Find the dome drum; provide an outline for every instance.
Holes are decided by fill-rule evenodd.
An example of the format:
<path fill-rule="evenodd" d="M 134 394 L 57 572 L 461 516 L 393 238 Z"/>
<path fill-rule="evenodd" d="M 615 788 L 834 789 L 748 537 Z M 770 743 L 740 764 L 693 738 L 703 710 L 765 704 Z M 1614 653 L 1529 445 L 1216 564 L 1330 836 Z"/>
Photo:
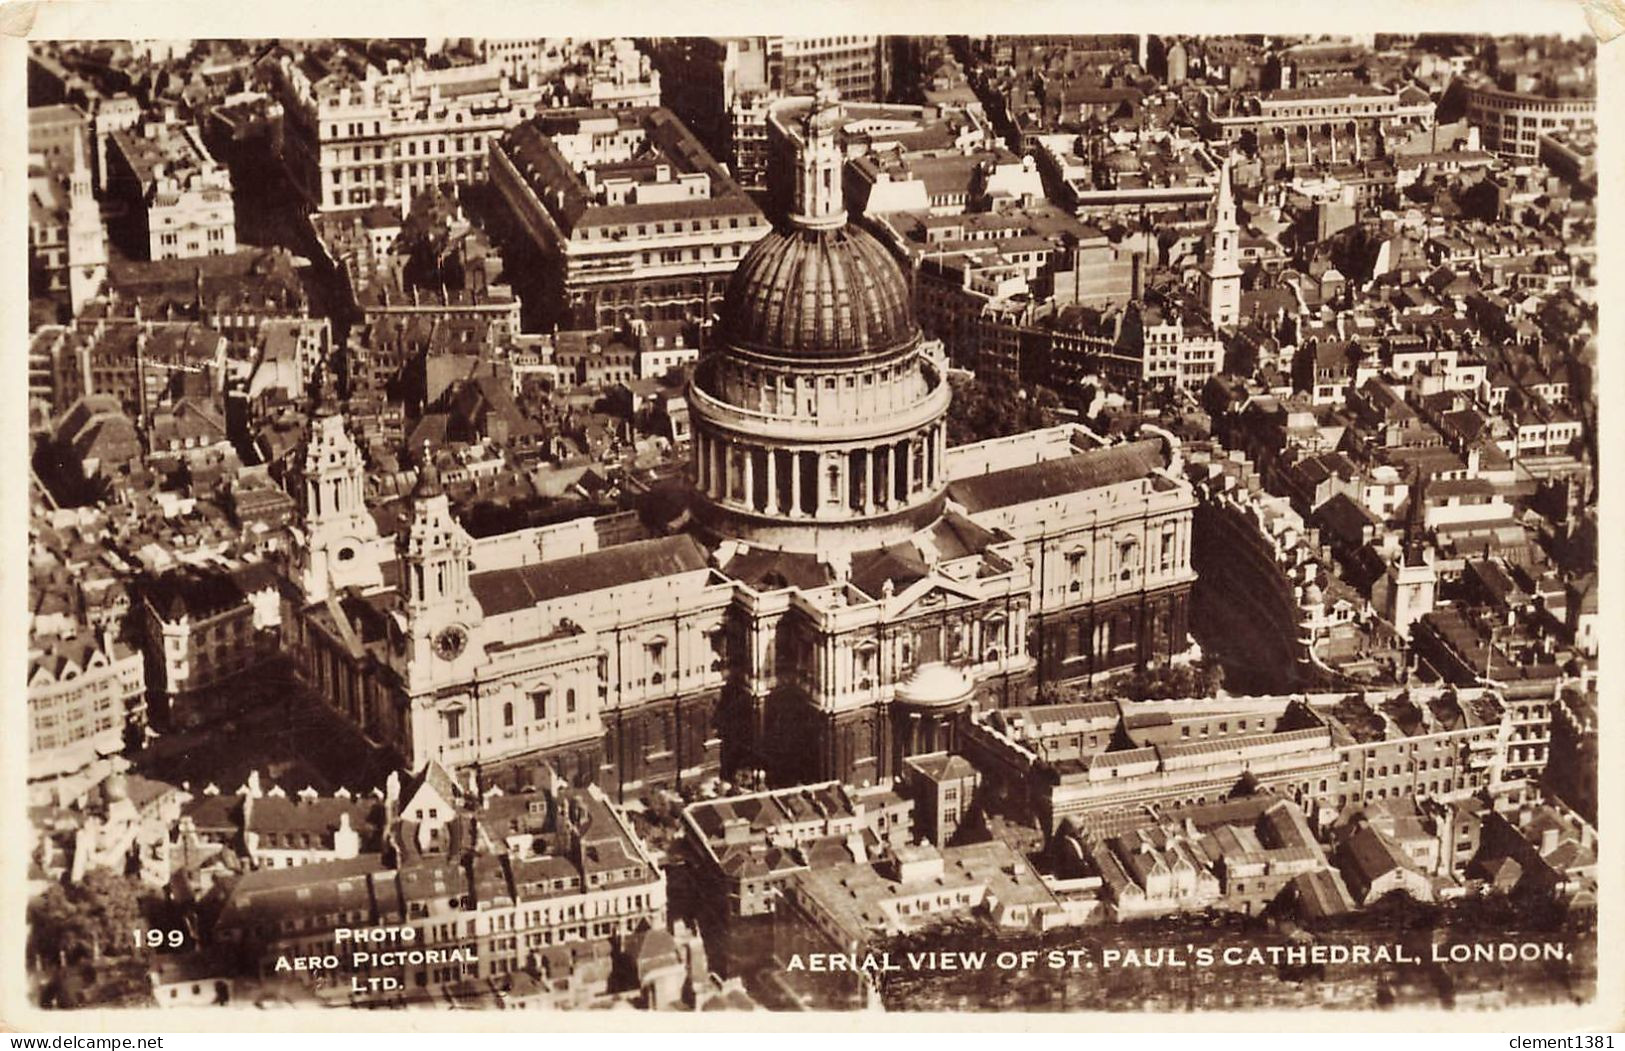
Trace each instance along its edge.
<path fill-rule="evenodd" d="M 703 426 L 721 439 L 734 438 L 780 446 L 899 439 L 941 420 L 951 393 L 945 381 L 929 363 L 911 362 L 908 370 L 886 375 L 847 373 L 835 375 L 760 373 L 754 383 L 728 375 L 714 358 L 702 362 L 689 389 L 690 410 L 697 427 Z"/>

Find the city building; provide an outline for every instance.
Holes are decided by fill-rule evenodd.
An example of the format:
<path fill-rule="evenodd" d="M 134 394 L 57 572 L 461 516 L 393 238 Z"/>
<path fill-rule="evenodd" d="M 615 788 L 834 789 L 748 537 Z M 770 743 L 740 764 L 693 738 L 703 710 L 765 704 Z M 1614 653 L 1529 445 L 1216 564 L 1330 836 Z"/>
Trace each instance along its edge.
<path fill-rule="evenodd" d="M 980 773 L 962 756 L 941 752 L 910 757 L 904 764 L 905 789 L 914 801 L 919 824 L 927 839 L 940 849 L 945 847 L 954 839 L 971 808 L 980 782 Z"/>
<path fill-rule="evenodd" d="M 258 61 L 272 76 L 277 99 L 284 108 L 284 146 L 288 169 L 304 198 L 321 211 L 380 204 L 404 211 L 417 194 L 450 182 L 466 183 L 484 180 L 492 141 L 534 114 L 543 104 L 545 85 L 536 80 L 516 81 L 498 64 L 475 64 L 433 69 L 418 65 L 390 73 L 340 44 L 294 52 L 279 46 Z"/>
<path fill-rule="evenodd" d="M 1463 78 L 1458 85 L 1464 99 L 1466 120 L 1478 127 L 1484 150 L 1510 159 L 1528 162 L 1540 157 L 1543 138 L 1559 134 L 1579 136 L 1595 134 L 1597 103 L 1594 84 L 1589 90 L 1563 91 L 1509 90 L 1487 77 Z"/>
<path fill-rule="evenodd" d="M 225 255 L 236 252 L 236 218 L 230 171 L 211 156 L 196 127 L 150 122 L 135 129 L 113 132 L 109 139 L 106 196 L 124 207 L 122 232 L 134 258 L 160 260 Z"/>
<path fill-rule="evenodd" d="M 1505 806 L 1516 807 L 1523 775 L 1511 762 L 1515 727 L 1514 708 L 1502 692 L 1490 689 L 1411 689 L 1407 691 L 1270 697 L 1201 698 L 1175 701 L 1100 702 L 1007 708 L 973 716 L 963 733 L 964 753 L 1017 811 L 1032 814 L 1051 835 L 1066 825 L 1080 836 L 1110 836 L 1145 824 L 1148 814 L 1180 806 L 1205 806 L 1227 800 L 1243 786 L 1260 788 L 1297 803 L 1314 821 L 1326 825 L 1347 809 L 1399 798 L 1453 801 L 1487 791 Z"/>
<path fill-rule="evenodd" d="M 35 638 L 30 646 L 27 689 L 28 735 L 28 780 L 32 782 L 75 773 L 101 758 L 123 752 L 129 729 L 145 727 L 146 683 L 141 653 L 114 639 L 111 634 L 82 629 L 70 634 Z"/>
<path fill-rule="evenodd" d="M 1130 145 L 1119 147 L 1110 139 L 1069 134 L 1034 134 L 1030 153 L 1053 202 L 1080 217 L 1099 221 L 1155 215 L 1177 222 L 1193 207 L 1208 205 L 1214 198 L 1210 164 L 1200 159 L 1194 143 L 1168 136 L 1144 137 Z"/>
<path fill-rule="evenodd" d="M 692 803 L 683 813 L 686 841 L 711 905 L 721 907 L 728 916 L 755 916 L 773 912 L 792 877 L 811 868 L 878 858 L 910 842 L 912 835 L 912 806 L 885 786 L 862 789 L 829 782 Z"/>
<path fill-rule="evenodd" d="M 145 639 L 149 686 L 165 703 L 163 718 L 168 725 L 179 727 L 195 725 L 233 707 L 232 693 L 217 686 L 269 662 L 280 653 L 281 593 L 274 571 L 264 564 L 252 564 L 233 570 L 188 568 L 170 571 L 147 582 L 142 589 L 139 614 Z"/>
<path fill-rule="evenodd" d="M 75 105 L 58 103 L 50 105 L 29 106 L 28 153 L 38 157 L 46 166 L 65 170 L 72 167 L 75 158 L 89 158 L 90 119 L 82 109 Z"/>
<path fill-rule="evenodd" d="M 1231 176 L 1231 166 L 1228 160 L 1218 174 L 1219 183 L 1215 200 L 1207 264 L 1202 274 L 1209 319 L 1217 329 L 1235 325 L 1240 318 L 1241 270 L 1238 258 L 1238 228 Z"/>
<path fill-rule="evenodd" d="M 1318 158 L 1333 162 L 1340 156 L 1357 161 L 1380 154 L 1385 135 L 1403 134 L 1432 125 L 1436 107 L 1428 93 L 1412 84 L 1397 89 L 1345 78 L 1315 86 L 1232 92 L 1203 88 L 1195 96 L 1195 117 L 1199 130 L 1207 141 L 1233 144 L 1245 138 L 1273 160 L 1288 166 L 1307 164 Z"/>
<path fill-rule="evenodd" d="M 855 862 L 804 871 L 789 883 L 784 895 L 783 922 L 776 926 L 775 950 L 787 957 L 808 952 L 859 953 L 879 940 L 924 928 L 948 918 L 983 914 L 998 929 L 1040 931 L 1063 924 L 1064 914 L 1059 899 L 1025 858 L 1000 840 L 939 849 L 929 843 L 897 848 L 885 862 Z"/>
<path fill-rule="evenodd" d="M 260 865 L 234 882 L 212 931 L 213 939 L 231 953 L 244 977 L 310 985 L 309 976 L 277 967 L 278 959 L 339 955 L 356 981 L 323 983 L 314 992 L 327 1005 L 376 1006 L 455 1002 L 455 994 L 499 1003 L 511 989 L 536 987 L 531 995 L 539 1005 L 574 1006 L 607 992 L 612 953 L 641 930 L 666 927 L 666 877 L 625 819 L 597 788 L 574 789 L 555 782 L 511 794 L 470 792 L 432 763 L 407 779 L 392 774 L 383 802 L 341 799 L 275 802 L 299 823 L 380 810 L 388 828 L 382 850 L 288 866 Z M 342 935 L 357 927 L 411 929 L 391 946 L 356 942 Z M 400 963 L 370 953 L 410 949 Z M 242 801 L 263 809 L 271 798 L 268 793 Z M 370 981 L 387 974 L 396 984 Z"/>
<path fill-rule="evenodd" d="M 707 321 L 720 303 L 726 279 L 767 225 L 758 209 L 669 110 L 642 109 L 554 111 L 518 126 L 493 146 L 492 177 L 515 225 L 542 256 L 543 313 L 567 329 L 615 327 L 629 318 Z"/>
<path fill-rule="evenodd" d="M 1266 791 L 1211 803 L 1170 807 L 1147 815 L 1140 825 L 1098 837 L 1063 832 L 1061 854 L 1099 876 L 1102 895 L 1116 919 L 1211 908 L 1256 916 L 1285 896 L 1302 897 L 1306 887 L 1329 903 L 1331 913 L 1352 910 L 1354 903 L 1310 827 L 1304 812 L 1294 803 Z"/>
<path fill-rule="evenodd" d="M 1245 455 L 1216 448 L 1193 457 L 1192 470 L 1198 494 L 1196 541 L 1193 558 L 1202 582 L 1196 596 L 1202 615 L 1223 626 L 1228 642 L 1286 680 L 1311 685 L 1326 678 L 1340 660 L 1360 654 L 1369 634 L 1361 619 L 1365 600 L 1337 574 L 1321 550 L 1318 534 L 1292 506 L 1290 498 L 1269 493 Z"/>
<path fill-rule="evenodd" d="M 1059 331 L 1051 337 L 1050 360 L 1074 356 L 1083 357 L 1086 369 L 1120 384 L 1168 385 L 1194 392 L 1200 391 L 1221 370 L 1224 346 L 1205 313 L 1190 302 L 1157 299 L 1135 302 L 1115 314 L 1110 337 L 1068 339 Z M 1222 277 L 1210 287 L 1217 289 L 1227 279 Z M 1077 368 L 1069 362 L 1062 368 Z"/>
<path fill-rule="evenodd" d="M 734 178 L 743 186 L 756 191 L 767 187 L 768 149 L 767 115 L 771 107 L 784 97 L 809 93 L 820 79 L 849 103 L 882 103 L 890 93 L 890 63 L 884 38 L 871 36 L 798 37 L 746 36 L 658 38 L 650 42 L 654 61 L 665 73 L 666 101 L 715 156 L 726 161 Z"/>

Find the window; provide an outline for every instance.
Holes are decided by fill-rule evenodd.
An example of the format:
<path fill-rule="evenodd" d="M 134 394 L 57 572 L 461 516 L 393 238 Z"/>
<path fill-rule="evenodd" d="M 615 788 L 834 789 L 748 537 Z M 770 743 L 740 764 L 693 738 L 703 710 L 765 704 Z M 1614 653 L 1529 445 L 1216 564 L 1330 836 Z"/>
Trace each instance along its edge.
<path fill-rule="evenodd" d="M 566 714 L 574 714 L 576 710 L 576 694 L 574 689 L 569 689 L 566 693 Z"/>
<path fill-rule="evenodd" d="M 456 711 L 446 712 L 447 739 L 456 740 L 461 737 L 462 723 L 462 711 Z"/>
<path fill-rule="evenodd" d="M 1133 539 L 1123 541 L 1119 545 L 1119 580 L 1128 582 L 1132 577 L 1137 565 L 1137 544 Z"/>
<path fill-rule="evenodd" d="M 654 640 L 647 645 L 649 667 L 651 671 L 651 683 L 659 685 L 664 679 L 665 669 L 664 658 L 666 645 L 664 640 Z"/>
<path fill-rule="evenodd" d="M 514 724 L 514 709 L 512 703 L 504 703 L 503 710 L 503 723 L 504 727 L 512 727 Z"/>
<path fill-rule="evenodd" d="M 531 695 L 533 706 L 533 719 L 538 720 L 545 720 L 548 714 L 547 710 L 548 706 L 549 692 L 546 688 L 535 691 Z"/>

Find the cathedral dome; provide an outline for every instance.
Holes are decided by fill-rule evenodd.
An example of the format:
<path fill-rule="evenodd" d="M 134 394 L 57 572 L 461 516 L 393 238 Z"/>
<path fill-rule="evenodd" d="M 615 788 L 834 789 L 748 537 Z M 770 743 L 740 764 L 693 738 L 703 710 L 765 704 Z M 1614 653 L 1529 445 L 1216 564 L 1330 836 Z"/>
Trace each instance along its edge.
<path fill-rule="evenodd" d="M 749 251 L 734 274 L 724 298 L 722 322 L 726 339 L 735 346 L 781 357 L 804 359 L 846 359 L 902 347 L 920 334 L 912 310 L 910 290 L 898 265 L 877 238 L 850 223 L 835 228 L 811 228 L 797 225 L 770 233 Z"/>

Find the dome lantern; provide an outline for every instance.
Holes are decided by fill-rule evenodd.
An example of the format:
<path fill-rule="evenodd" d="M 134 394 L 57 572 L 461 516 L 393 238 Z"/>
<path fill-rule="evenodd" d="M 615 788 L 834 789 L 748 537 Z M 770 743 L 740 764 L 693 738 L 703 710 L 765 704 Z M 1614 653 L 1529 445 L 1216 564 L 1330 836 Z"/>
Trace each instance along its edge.
<path fill-rule="evenodd" d="M 813 101 L 802 123 L 802 141 L 800 145 L 799 173 L 791 222 L 805 229 L 828 229 L 845 225 L 846 219 L 842 181 L 842 151 L 836 139 L 836 131 L 840 122 L 838 95 L 820 76 Z"/>

